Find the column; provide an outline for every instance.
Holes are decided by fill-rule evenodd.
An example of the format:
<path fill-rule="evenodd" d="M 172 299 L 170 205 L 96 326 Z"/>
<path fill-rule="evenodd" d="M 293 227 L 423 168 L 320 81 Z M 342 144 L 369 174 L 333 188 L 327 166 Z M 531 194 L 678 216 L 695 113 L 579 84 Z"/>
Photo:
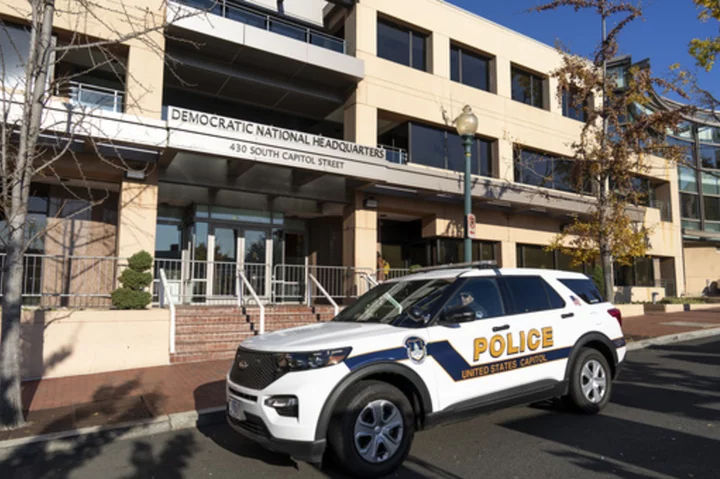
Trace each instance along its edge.
<path fill-rule="evenodd" d="M 158 191 L 157 180 L 153 178 L 142 182 L 136 182 L 124 180 L 121 186 L 118 214 L 118 242 L 117 253 L 120 258 L 127 258 L 140 251 L 144 250 L 154 256 L 158 197 Z"/>
<path fill-rule="evenodd" d="M 374 8 L 369 7 L 362 3 L 356 3 L 353 9 L 347 17 L 345 23 L 345 36 L 347 43 L 347 54 L 353 56 L 361 56 L 358 54 L 365 53 L 372 55 L 376 55 L 377 49 L 377 12 Z"/>
<path fill-rule="evenodd" d="M 492 90 L 499 96 L 507 98 L 511 98 L 511 85 L 512 81 L 511 74 L 511 65 L 509 59 L 499 56 L 494 59 L 495 75 L 495 84 Z"/>
<path fill-rule="evenodd" d="M 161 119 L 162 106 L 164 63 L 163 52 L 150 50 L 143 44 L 132 44 L 129 49 L 126 78 L 125 107 L 125 113 L 157 119 Z M 161 32 L 158 38 L 152 39 L 159 47 L 164 47 L 164 39 Z"/>
<path fill-rule="evenodd" d="M 435 75 L 446 79 L 450 79 L 450 38 L 436 32 L 432 32 L 431 39 L 429 47 L 430 49 L 430 71 Z"/>
<path fill-rule="evenodd" d="M 504 241 L 500 243 L 499 266 L 503 268 L 516 268 L 518 263 L 516 243 L 508 241 Z"/>
<path fill-rule="evenodd" d="M 345 106 L 344 117 L 344 140 L 375 147 L 378 144 L 377 115 L 377 108 L 358 101 L 359 93 L 360 88 L 351 98 Z"/>
<path fill-rule="evenodd" d="M 356 192 L 354 204 L 346 207 L 343 216 L 343 266 L 352 267 L 369 273 L 375 271 L 377 263 L 377 211 L 363 208 L 364 195 Z M 362 278 L 355 274 L 354 281 L 349 282 L 355 286 L 353 294 L 357 291 L 365 291 L 360 289 Z"/>

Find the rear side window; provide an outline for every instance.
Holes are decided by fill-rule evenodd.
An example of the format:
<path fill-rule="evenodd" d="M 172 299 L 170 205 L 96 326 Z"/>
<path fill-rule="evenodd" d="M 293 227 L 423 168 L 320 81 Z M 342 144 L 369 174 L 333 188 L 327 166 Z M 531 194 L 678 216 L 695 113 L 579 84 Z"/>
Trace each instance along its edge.
<path fill-rule="evenodd" d="M 508 276 L 502 278 L 513 300 L 516 314 L 528 313 L 563 308 L 565 303 L 558 293 L 541 278 L 538 276 Z"/>
<path fill-rule="evenodd" d="M 595 285 L 594 282 L 589 279 L 559 279 L 560 282 L 589 304 L 597 304 L 605 301 L 601 294 Z"/>

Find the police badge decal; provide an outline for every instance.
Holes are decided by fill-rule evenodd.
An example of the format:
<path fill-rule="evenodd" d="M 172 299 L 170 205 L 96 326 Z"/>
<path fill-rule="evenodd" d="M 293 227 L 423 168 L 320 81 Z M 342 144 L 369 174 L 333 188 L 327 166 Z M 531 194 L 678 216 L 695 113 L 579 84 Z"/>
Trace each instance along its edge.
<path fill-rule="evenodd" d="M 426 343 L 422 338 L 414 337 L 410 337 L 405 340 L 404 344 L 407 352 L 408 357 L 413 363 L 417 364 L 421 364 L 424 360 L 427 355 Z"/>

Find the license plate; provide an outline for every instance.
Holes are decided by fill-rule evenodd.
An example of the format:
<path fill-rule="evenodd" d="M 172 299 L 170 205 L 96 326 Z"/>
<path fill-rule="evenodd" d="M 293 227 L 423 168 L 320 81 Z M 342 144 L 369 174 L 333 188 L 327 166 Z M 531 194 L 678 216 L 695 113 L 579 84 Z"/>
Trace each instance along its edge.
<path fill-rule="evenodd" d="M 229 413 L 231 416 L 238 420 L 243 421 L 246 419 L 242 408 L 242 404 L 238 401 L 233 399 L 229 399 L 228 407 Z"/>

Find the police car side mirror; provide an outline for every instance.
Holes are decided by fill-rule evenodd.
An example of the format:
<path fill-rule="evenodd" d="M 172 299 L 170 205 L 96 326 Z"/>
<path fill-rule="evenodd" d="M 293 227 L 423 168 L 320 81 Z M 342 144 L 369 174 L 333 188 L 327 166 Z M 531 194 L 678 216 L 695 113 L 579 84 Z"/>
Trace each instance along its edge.
<path fill-rule="evenodd" d="M 474 311 L 467 309 L 461 309 L 447 312 L 443 314 L 442 318 L 442 322 L 450 324 L 455 324 L 473 321 L 477 318 Z"/>

